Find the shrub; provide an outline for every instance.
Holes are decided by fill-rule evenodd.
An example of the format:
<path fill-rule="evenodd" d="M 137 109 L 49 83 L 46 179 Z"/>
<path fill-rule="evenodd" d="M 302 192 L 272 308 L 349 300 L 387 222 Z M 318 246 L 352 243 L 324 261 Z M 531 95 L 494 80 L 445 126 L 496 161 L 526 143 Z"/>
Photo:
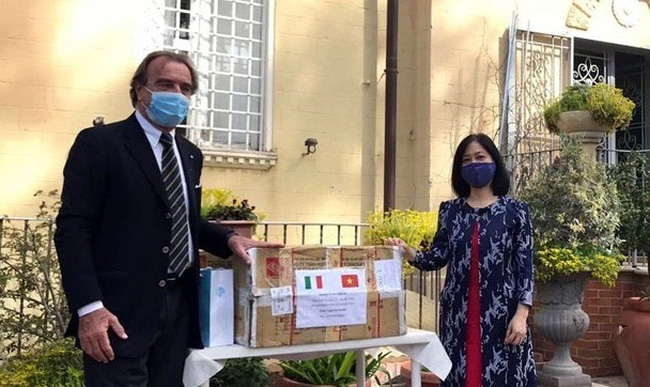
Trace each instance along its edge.
<path fill-rule="evenodd" d="M 410 210 L 393 210 L 387 213 L 381 212 L 376 212 L 369 214 L 367 221 L 369 225 L 364 235 L 364 244 L 369 245 L 380 245 L 384 244 L 385 239 L 389 237 L 398 237 L 405 241 L 406 244 L 415 249 L 428 249 L 437 229 L 437 212 L 420 211 Z M 407 276 L 413 273 L 415 269 L 405 261 L 403 267 L 403 276 Z"/>
<path fill-rule="evenodd" d="M 81 351 L 74 347 L 74 341 L 70 339 L 62 339 L 37 347 L 23 356 L 11 358 L 0 366 L 0 387 L 83 387 L 83 363 Z"/>
<path fill-rule="evenodd" d="M 61 284 L 60 273 L 57 257 L 52 241 L 54 226 L 54 219 L 60 204 L 58 191 L 54 190 L 47 193 L 39 191 L 33 196 L 43 197 L 36 220 L 18 223 L 7 220 L 0 220 L 2 231 L 2 261 L 0 261 L 0 341 L 4 346 L 3 351 L 5 356 L 20 355 L 23 348 L 38 343 L 43 343 L 61 339 L 64 334 L 69 316 L 66 301 Z"/>
<path fill-rule="evenodd" d="M 529 204 L 534 229 L 535 247 L 535 276 L 541 281 L 546 281 L 558 274 L 567 274 L 577 271 L 590 271 L 592 277 L 601 281 L 606 285 L 612 285 L 618 274 L 618 266 L 623 256 L 615 250 L 620 242 L 615 233 L 620 222 L 619 215 L 620 203 L 617 196 L 616 183 L 608 179 L 604 166 L 584 157 L 577 140 L 562 136 L 561 140 L 562 148 L 559 158 L 550 166 L 535 176 L 523 186 L 519 193 L 520 198 Z"/>
<path fill-rule="evenodd" d="M 628 251 L 639 250 L 650 253 L 650 162 L 647 155 L 637 152 L 632 152 L 627 159 L 609 170 L 611 178 L 615 180 L 621 205 L 620 222 L 618 229 L 618 236 L 622 239 L 623 245 Z"/>
<path fill-rule="evenodd" d="M 268 385 L 269 375 L 263 360 L 259 358 L 238 358 L 227 360 L 226 364 L 223 369 L 210 380 L 210 387 L 265 387 Z"/>

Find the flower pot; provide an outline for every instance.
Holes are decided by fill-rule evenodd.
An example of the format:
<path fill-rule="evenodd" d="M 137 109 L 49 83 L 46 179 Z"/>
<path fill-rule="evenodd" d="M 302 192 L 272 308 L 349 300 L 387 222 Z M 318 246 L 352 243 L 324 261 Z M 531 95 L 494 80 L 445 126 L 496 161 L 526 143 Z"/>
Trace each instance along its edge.
<path fill-rule="evenodd" d="M 331 385 L 316 385 L 299 382 L 292 380 L 282 376 L 283 377 L 279 380 L 278 387 L 331 387 Z M 364 386 L 371 387 L 372 383 L 371 380 L 366 380 Z M 356 387 L 357 383 L 353 383 L 348 385 L 350 387 Z"/>
<path fill-rule="evenodd" d="M 582 141 L 582 147 L 585 154 L 590 158 L 596 159 L 596 147 L 607 132 L 611 131 L 611 128 L 596 122 L 593 116 L 589 111 L 583 110 L 576 111 L 568 111 L 560 113 L 557 125 L 560 131 L 569 135 L 577 137 Z"/>
<path fill-rule="evenodd" d="M 438 377 L 431 372 L 425 371 L 421 371 L 421 387 L 435 387 L 440 386 L 440 381 Z M 402 364 L 400 368 L 400 375 L 405 382 L 407 387 L 411 387 L 411 380 L 412 364 L 410 359 L 409 361 Z"/>
<path fill-rule="evenodd" d="M 540 309 L 534 314 L 534 324 L 541 335 L 553 343 L 554 349 L 553 358 L 543 366 L 539 374 L 540 385 L 552 385 L 591 386 L 591 376 L 582 373 L 582 367 L 572 360 L 570 350 L 572 342 L 583 336 L 587 332 L 589 325 L 589 317 L 582 309 L 585 288 L 589 273 L 585 272 L 581 272 L 568 275 L 559 275 L 547 282 L 538 284 L 538 295 L 540 302 Z"/>
<path fill-rule="evenodd" d="M 650 379 L 650 301 L 642 300 L 638 297 L 633 297 L 624 300 L 623 310 L 619 320 L 619 333 L 614 340 L 614 346 L 616 354 L 629 387 L 640 387 L 647 386 Z"/>

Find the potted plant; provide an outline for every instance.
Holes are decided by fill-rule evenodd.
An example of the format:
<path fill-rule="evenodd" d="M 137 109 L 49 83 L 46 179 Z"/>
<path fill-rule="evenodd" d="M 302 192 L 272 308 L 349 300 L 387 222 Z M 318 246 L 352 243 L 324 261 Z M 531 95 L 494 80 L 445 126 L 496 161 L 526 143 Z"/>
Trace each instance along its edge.
<path fill-rule="evenodd" d="M 629 387 L 644 387 L 650 379 L 650 351 L 647 350 L 650 346 L 650 312 L 650 286 L 642 293 L 642 297 L 634 297 L 625 299 L 622 313 L 619 320 L 619 331 L 614 341 L 614 349 L 620 365 Z"/>
<path fill-rule="evenodd" d="M 219 224 L 231 229 L 241 236 L 252 238 L 257 224 L 264 217 L 255 212 L 255 206 L 251 206 L 247 199 L 239 200 L 232 191 L 225 189 L 207 189 L 202 191 L 201 200 L 201 216 L 208 220 Z M 205 267 L 211 263 L 219 262 L 218 266 L 224 263 L 205 252 L 201 251 L 199 255 L 201 263 L 201 267 Z"/>
<path fill-rule="evenodd" d="M 621 223 L 618 232 L 629 255 L 636 256 L 637 251 L 650 251 L 650 228 L 646 225 L 650 215 L 650 187 L 648 183 L 650 176 L 650 160 L 640 152 L 632 152 L 624 163 L 619 163 L 612 171 L 612 175 L 616 180 L 621 200 Z M 623 310 L 619 318 L 619 331 L 614 340 L 614 349 L 621 368 L 630 387 L 643 386 L 643 382 L 650 380 L 650 353 L 648 349 L 650 345 L 650 293 L 649 286 L 639 297 L 631 297 L 623 300 Z"/>
<path fill-rule="evenodd" d="M 556 134 L 563 132 L 586 131 L 593 127 L 602 132 L 610 132 L 617 129 L 624 129 L 630 124 L 635 106 L 633 102 L 622 94 L 622 90 L 605 83 L 600 83 L 593 85 L 572 85 L 565 90 L 561 97 L 555 100 L 544 109 L 543 116 L 549 131 Z"/>
<path fill-rule="evenodd" d="M 356 385 L 356 354 L 353 350 L 309 360 L 287 361 L 281 361 L 280 365 L 284 372 L 283 376 L 281 380 L 280 387 L 324 386 L 333 386 L 344 387 L 352 385 Z M 381 385 L 378 377 L 377 372 L 381 372 L 387 376 L 390 381 L 390 373 L 382 366 L 382 362 L 390 353 L 388 352 L 380 352 L 376 358 L 369 355 L 365 357 L 366 361 L 365 370 L 366 382 L 366 386 L 371 386 L 371 378 L 374 377 L 376 382 Z"/>
<path fill-rule="evenodd" d="M 264 387 L 268 386 L 270 377 L 264 361 L 260 358 L 235 358 L 227 360 L 226 364 L 223 369 L 210 379 L 210 387 L 231 387 L 235 386 L 250 387 Z"/>
<path fill-rule="evenodd" d="M 615 180 L 621 204 L 620 211 L 620 223 L 617 234 L 622 240 L 622 247 L 627 251 L 628 255 L 634 257 L 638 251 L 650 252 L 650 227 L 647 227 L 647 223 L 650 218 L 650 159 L 641 152 L 634 151 L 628 154 L 624 162 L 619 162 L 615 167 L 610 169 L 610 176 Z"/>
<path fill-rule="evenodd" d="M 252 237 L 255 225 L 261 220 L 261 216 L 255 213 L 255 206 L 251 206 L 247 199 L 240 200 L 234 195 L 232 191 L 224 189 L 207 189 L 202 192 L 201 215 L 208 220 L 217 222 L 227 227 L 232 228 L 242 236 Z"/>
<path fill-rule="evenodd" d="M 405 241 L 410 247 L 417 249 L 426 249 L 433 239 L 437 228 L 437 212 L 411 210 L 399 210 L 395 209 L 389 212 L 376 212 L 369 214 L 367 221 L 368 227 L 364 234 L 364 245 L 383 245 L 386 238 L 393 237 L 398 237 Z M 414 273 L 415 269 L 405 260 L 403 263 L 403 277 L 407 277 Z"/>
<path fill-rule="evenodd" d="M 585 156 L 576 139 L 561 136 L 562 149 L 559 156 L 552 165 L 531 178 L 520 190 L 519 197 L 529 204 L 533 225 L 535 242 L 534 261 L 537 290 L 541 308 L 534 314 L 534 325 L 539 332 L 553 343 L 555 347 L 553 359 L 545 364 L 539 375 L 542 382 L 546 379 L 552 379 L 554 383 L 565 378 L 587 382 L 590 378 L 582 373 L 581 367 L 570 358 L 570 343 L 585 334 L 589 325 L 589 316 L 581 309 L 586 281 L 590 276 L 607 286 L 614 286 L 623 256 L 616 249 L 619 243 L 616 233 L 619 222 L 619 201 L 615 182 L 608 178 L 604 166 Z"/>

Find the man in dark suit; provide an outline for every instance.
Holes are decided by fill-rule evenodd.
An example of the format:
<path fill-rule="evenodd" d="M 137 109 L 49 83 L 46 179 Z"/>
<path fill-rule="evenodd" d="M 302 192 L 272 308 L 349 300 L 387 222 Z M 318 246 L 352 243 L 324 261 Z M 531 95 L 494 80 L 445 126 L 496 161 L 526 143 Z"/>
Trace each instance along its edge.
<path fill-rule="evenodd" d="M 191 96 L 198 88 L 196 72 L 187 56 L 165 51 L 158 51 L 147 55 L 132 77 L 130 94 L 135 113 L 123 121 L 80 131 L 70 151 L 64 171 L 62 205 L 58 216 L 55 241 L 61 267 L 63 284 L 72 315 L 67 334 L 75 335 L 84 354 L 85 386 L 181 386 L 184 361 L 190 347 L 201 348 L 198 320 L 198 247 L 222 257 L 233 254 L 249 262 L 246 250 L 251 247 L 280 245 L 250 240 L 200 218 L 200 175 L 202 167 L 202 153 L 197 147 L 175 132 L 175 128 L 185 117 Z"/>

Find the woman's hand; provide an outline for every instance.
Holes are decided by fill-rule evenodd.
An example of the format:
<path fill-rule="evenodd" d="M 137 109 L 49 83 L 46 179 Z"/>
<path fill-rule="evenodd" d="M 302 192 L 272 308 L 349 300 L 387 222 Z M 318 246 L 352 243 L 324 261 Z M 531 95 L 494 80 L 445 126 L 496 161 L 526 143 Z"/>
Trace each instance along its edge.
<path fill-rule="evenodd" d="M 385 245 L 395 246 L 399 247 L 402 251 L 404 256 L 407 260 L 411 262 L 415 260 L 415 254 L 416 254 L 415 250 L 409 247 L 402 239 L 394 237 L 385 239 Z"/>
<path fill-rule="evenodd" d="M 527 325 L 526 321 L 528 316 L 529 308 L 528 306 L 519 303 L 517 310 L 515 314 L 509 323 L 504 344 L 519 345 L 523 343 L 526 338 L 527 332 Z"/>

